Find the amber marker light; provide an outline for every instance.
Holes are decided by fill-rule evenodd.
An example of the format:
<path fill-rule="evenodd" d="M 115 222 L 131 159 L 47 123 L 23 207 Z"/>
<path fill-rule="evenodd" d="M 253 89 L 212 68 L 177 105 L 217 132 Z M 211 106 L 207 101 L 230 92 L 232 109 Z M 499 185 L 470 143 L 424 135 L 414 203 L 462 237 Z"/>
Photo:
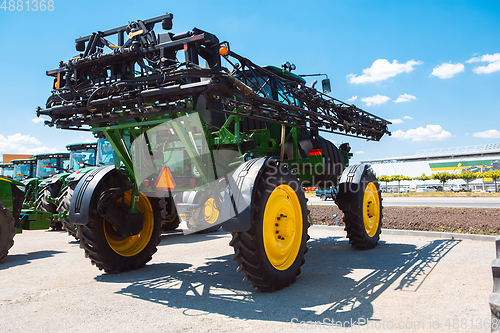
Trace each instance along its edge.
<path fill-rule="evenodd" d="M 221 46 L 219 49 L 219 54 L 223 56 L 227 55 L 228 52 L 228 48 L 225 46 Z"/>

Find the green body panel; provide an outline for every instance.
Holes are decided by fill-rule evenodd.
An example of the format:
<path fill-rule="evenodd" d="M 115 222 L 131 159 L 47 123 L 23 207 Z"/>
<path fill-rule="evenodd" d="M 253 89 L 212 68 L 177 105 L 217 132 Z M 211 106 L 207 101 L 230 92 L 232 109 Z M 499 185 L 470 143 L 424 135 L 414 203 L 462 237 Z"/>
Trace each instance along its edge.
<path fill-rule="evenodd" d="M 87 167 L 80 169 L 79 170 L 80 173 L 84 174 L 96 168 L 96 166 L 92 166 L 94 167 Z"/>
<path fill-rule="evenodd" d="M 50 219 L 53 215 L 52 213 L 31 209 L 22 209 L 21 212 L 21 217 L 19 222 L 17 223 L 16 232 L 20 233 L 22 229 L 23 230 L 43 230 L 49 228 L 51 223 Z"/>
<path fill-rule="evenodd" d="M 11 179 L 1 176 L 0 177 L 0 201 L 6 209 L 7 208 L 11 213 L 13 210 L 13 204 L 12 187 L 11 187 L 13 183 L 15 184 L 20 183 Z M 19 184 L 23 185 L 22 183 Z"/>

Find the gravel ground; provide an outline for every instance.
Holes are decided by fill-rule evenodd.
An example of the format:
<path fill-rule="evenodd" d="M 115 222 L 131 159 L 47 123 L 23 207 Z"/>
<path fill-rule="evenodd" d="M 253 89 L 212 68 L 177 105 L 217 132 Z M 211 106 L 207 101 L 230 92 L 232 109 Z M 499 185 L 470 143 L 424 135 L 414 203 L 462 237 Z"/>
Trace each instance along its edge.
<path fill-rule="evenodd" d="M 476 234 L 500 234 L 500 209 L 457 208 L 427 207 L 383 207 L 383 216 L 382 227 L 390 229 L 412 230 L 425 231 L 439 231 L 456 232 Z M 335 225 L 335 221 L 332 217 L 333 214 L 337 214 L 337 221 L 338 225 L 344 225 L 343 218 L 343 213 L 335 206 L 309 206 L 312 218 L 314 224 Z"/>

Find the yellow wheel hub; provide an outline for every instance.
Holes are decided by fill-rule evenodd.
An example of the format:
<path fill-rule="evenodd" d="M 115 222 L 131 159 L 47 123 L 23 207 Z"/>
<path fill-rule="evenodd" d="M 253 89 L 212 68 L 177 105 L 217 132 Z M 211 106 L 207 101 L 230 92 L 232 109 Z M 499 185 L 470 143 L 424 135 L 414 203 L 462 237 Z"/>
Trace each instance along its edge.
<path fill-rule="evenodd" d="M 275 188 L 268 199 L 264 210 L 263 225 L 263 239 L 266 256 L 273 267 L 279 270 L 286 270 L 293 264 L 298 254 L 302 240 L 303 222 L 302 209 L 298 198 L 294 190 L 289 186 L 284 184 Z"/>
<path fill-rule="evenodd" d="M 219 212 L 216 208 L 214 203 L 214 199 L 210 198 L 205 202 L 204 207 L 204 214 L 206 222 L 210 224 L 212 224 L 216 222 L 219 216 Z"/>
<path fill-rule="evenodd" d="M 366 187 L 363 200 L 363 218 L 365 230 L 368 236 L 373 237 L 376 233 L 378 229 L 379 225 L 380 213 L 380 202 L 378 192 L 376 186 L 372 181 Z"/>
<path fill-rule="evenodd" d="M 119 256 L 130 257 L 139 254 L 148 244 L 151 238 L 154 227 L 154 216 L 152 208 L 148 198 L 143 194 L 141 193 L 139 197 L 138 210 L 144 214 L 144 221 L 143 228 L 139 234 L 130 236 L 120 235 L 114 227 L 103 218 L 104 228 L 104 234 L 109 245 Z M 130 206 L 131 196 L 131 190 L 124 193 L 125 204 Z M 117 201 L 117 204 L 121 204 L 121 201 Z"/>

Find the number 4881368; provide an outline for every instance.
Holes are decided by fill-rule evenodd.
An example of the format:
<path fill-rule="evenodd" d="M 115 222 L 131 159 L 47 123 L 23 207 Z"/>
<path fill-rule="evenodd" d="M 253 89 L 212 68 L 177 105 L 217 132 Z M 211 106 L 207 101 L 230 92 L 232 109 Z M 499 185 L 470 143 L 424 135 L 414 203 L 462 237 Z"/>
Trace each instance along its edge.
<path fill-rule="evenodd" d="M 26 1 L 20 0 L 4 0 L 1 5 L 0 8 L 6 11 L 47 11 L 54 11 L 54 0 L 30 0 Z"/>

